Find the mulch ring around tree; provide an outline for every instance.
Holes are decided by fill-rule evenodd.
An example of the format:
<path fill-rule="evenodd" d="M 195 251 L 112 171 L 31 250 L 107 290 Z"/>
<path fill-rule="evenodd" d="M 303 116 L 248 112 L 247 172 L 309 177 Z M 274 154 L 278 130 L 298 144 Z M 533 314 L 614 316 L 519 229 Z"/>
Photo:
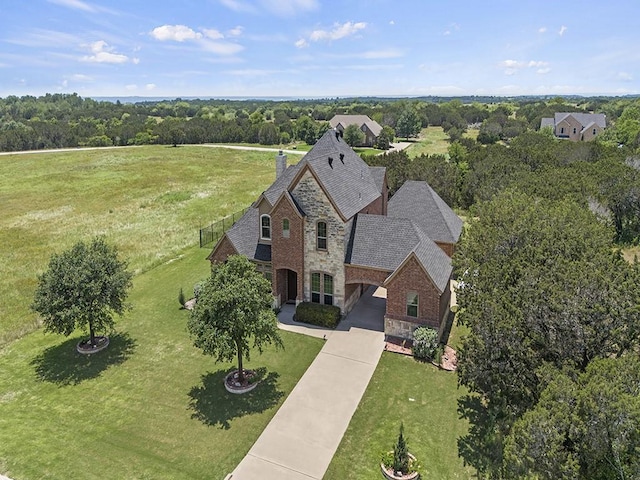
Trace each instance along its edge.
<path fill-rule="evenodd" d="M 225 377 L 224 384 L 227 391 L 231 393 L 238 394 L 250 392 L 260 383 L 261 377 L 260 373 L 254 370 L 248 370 L 244 369 L 244 377 L 242 381 L 239 380 L 238 370 L 234 370 Z"/>
<path fill-rule="evenodd" d="M 81 354 L 93 354 L 101 351 L 105 349 L 109 344 L 109 337 L 105 336 L 95 336 L 95 345 L 92 345 L 90 339 L 84 339 L 79 342 L 76 347 L 77 352 Z"/>

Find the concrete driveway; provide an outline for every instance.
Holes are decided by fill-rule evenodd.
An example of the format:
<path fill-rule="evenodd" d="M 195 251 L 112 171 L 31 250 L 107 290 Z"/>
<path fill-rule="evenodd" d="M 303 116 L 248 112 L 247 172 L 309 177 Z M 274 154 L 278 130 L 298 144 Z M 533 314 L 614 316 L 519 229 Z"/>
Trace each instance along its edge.
<path fill-rule="evenodd" d="M 377 365 L 384 347 L 384 335 L 382 331 L 385 301 L 383 296 L 375 295 L 375 288 L 370 288 L 337 330 L 325 333 L 311 328 L 314 335 L 327 335 L 325 345 L 246 456 L 231 474 L 227 476 L 227 480 L 321 480 L 327 469 Z"/>

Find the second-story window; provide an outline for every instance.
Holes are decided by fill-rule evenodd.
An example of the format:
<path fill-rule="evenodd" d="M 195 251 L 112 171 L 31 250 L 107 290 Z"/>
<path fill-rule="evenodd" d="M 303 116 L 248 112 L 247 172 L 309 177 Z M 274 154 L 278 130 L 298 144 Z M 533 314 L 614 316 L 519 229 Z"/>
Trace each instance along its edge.
<path fill-rule="evenodd" d="M 285 239 L 290 237 L 290 224 L 289 219 L 286 218 L 282 220 L 282 235 Z"/>
<path fill-rule="evenodd" d="M 321 221 L 317 223 L 317 250 L 327 250 L 327 226 L 326 222 Z"/>
<path fill-rule="evenodd" d="M 270 216 L 265 214 L 261 216 L 261 238 L 263 239 L 270 240 L 271 238 L 271 221 Z"/>

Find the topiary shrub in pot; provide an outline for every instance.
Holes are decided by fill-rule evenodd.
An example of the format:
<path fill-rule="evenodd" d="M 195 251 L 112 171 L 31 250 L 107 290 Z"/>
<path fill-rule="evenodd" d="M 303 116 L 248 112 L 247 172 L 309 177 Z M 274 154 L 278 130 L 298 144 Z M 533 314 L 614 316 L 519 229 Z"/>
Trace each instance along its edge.
<path fill-rule="evenodd" d="M 408 450 L 406 439 L 404 435 L 404 425 L 401 423 L 399 434 L 396 442 L 393 448 L 393 451 L 385 452 L 382 457 L 381 466 L 381 471 L 384 477 L 388 480 L 416 480 L 420 478 L 419 469 L 420 467 L 417 460 Z"/>

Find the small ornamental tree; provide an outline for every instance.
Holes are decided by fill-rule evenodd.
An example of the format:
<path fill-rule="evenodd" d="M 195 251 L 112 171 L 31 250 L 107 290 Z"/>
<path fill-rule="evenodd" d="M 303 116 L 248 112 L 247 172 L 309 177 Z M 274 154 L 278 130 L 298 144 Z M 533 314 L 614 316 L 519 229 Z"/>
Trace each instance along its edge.
<path fill-rule="evenodd" d="M 409 454 L 408 449 L 404 435 L 404 430 L 403 423 L 401 423 L 398 439 L 394 447 L 393 470 L 396 475 L 400 474 L 400 475 L 409 473 Z"/>
<path fill-rule="evenodd" d="M 118 259 L 116 248 L 107 244 L 102 237 L 96 237 L 88 244 L 80 241 L 69 250 L 52 256 L 47 270 L 38 279 L 38 283 L 31 308 L 42 316 L 45 331 L 57 333 L 68 336 L 77 328 L 88 328 L 92 347 L 96 345 L 95 332 L 113 328 L 114 322 L 113 314 L 122 315 L 127 308 L 125 301 L 129 289 L 132 285 L 132 273 L 127 270 L 127 262 Z"/>
<path fill-rule="evenodd" d="M 187 326 L 196 347 L 202 349 L 203 353 L 214 357 L 216 361 L 231 361 L 236 357 L 238 364 L 238 381 L 244 382 L 243 359 L 250 360 L 250 347 L 257 348 L 261 354 L 265 345 L 272 344 L 279 348 L 284 347 L 278 331 L 276 316 L 272 308 L 273 300 L 270 283 L 245 256 L 233 255 L 224 263 L 218 264 L 213 268 L 210 278 L 203 283 Z"/>

